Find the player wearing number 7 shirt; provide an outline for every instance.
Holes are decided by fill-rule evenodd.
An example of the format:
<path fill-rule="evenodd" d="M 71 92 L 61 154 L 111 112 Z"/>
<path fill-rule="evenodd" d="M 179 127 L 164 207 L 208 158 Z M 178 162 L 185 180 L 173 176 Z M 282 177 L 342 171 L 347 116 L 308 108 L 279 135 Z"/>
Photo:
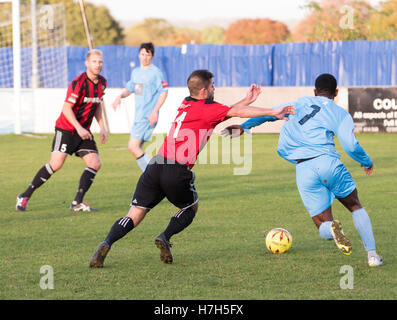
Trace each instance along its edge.
<path fill-rule="evenodd" d="M 289 103 L 297 109 L 295 115 L 289 117 L 290 121 L 284 123 L 281 129 L 278 146 L 278 152 L 281 157 L 296 165 L 296 181 L 301 198 L 313 221 L 319 230 L 320 236 L 327 240 L 333 240 L 340 251 L 349 256 L 352 251 L 352 245 L 342 231 L 341 223 L 333 218 L 331 208 L 332 202 L 336 198 L 351 212 L 354 224 L 360 235 L 368 256 L 368 266 L 377 266 L 382 265 L 382 258 L 376 254 L 375 241 L 370 219 L 366 211 L 361 205 L 355 183 L 348 170 L 340 160 L 340 156 L 335 149 L 334 134 L 338 137 L 342 147 L 348 155 L 361 164 L 366 174 L 371 175 L 373 168 L 372 161 L 355 137 L 353 120 L 349 113 L 333 102 L 338 93 L 336 78 L 329 74 L 321 74 L 315 81 L 315 97 L 303 97 Z M 224 129 L 224 133 L 236 136 L 249 129 L 265 122 L 277 120 L 271 117 L 261 117 L 248 120 L 240 126 L 234 125 Z"/>
<path fill-rule="evenodd" d="M 192 170 L 200 150 L 204 147 L 216 125 L 230 117 L 240 117 L 247 118 L 261 116 L 274 116 L 280 119 L 287 119 L 285 114 L 294 113 L 294 107 L 288 106 L 277 109 L 268 109 L 248 106 L 260 95 L 260 90 L 256 85 L 252 85 L 245 98 L 230 107 L 214 101 L 214 86 L 212 73 L 206 70 L 196 70 L 189 77 L 187 81 L 190 96 L 184 99 L 178 110 L 177 116 L 172 124 L 171 128 L 156 156 L 152 158 L 143 174 L 138 181 L 132 200 L 130 209 L 126 216 L 116 221 L 113 225 L 104 241 L 100 243 L 90 261 L 90 267 L 101 268 L 108 253 L 113 243 L 122 238 L 142 221 L 148 212 L 166 197 L 173 204 L 180 209 L 172 217 L 166 229 L 155 238 L 155 244 L 160 250 L 160 260 L 165 263 L 172 263 L 173 259 L 170 249 L 170 238 L 183 230 L 191 224 L 198 210 L 198 196 L 194 186 L 195 175 Z"/>

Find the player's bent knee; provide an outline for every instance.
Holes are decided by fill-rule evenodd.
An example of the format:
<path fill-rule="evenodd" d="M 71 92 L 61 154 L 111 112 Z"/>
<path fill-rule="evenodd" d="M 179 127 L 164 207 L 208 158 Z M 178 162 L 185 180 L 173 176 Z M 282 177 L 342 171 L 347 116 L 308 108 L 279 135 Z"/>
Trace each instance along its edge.
<path fill-rule="evenodd" d="M 100 161 L 96 161 L 98 162 L 94 162 L 92 165 L 91 167 L 90 165 L 91 168 L 97 171 L 99 171 L 99 168 L 100 170 L 102 164 L 101 163 Z"/>
<path fill-rule="evenodd" d="M 136 159 L 142 156 L 144 153 L 142 149 L 138 147 L 132 146 L 130 147 L 129 148 L 129 149 L 132 154 Z"/>
<path fill-rule="evenodd" d="M 62 167 L 64 162 L 51 162 L 50 160 L 49 164 L 51 168 L 54 173 L 61 169 Z"/>
<path fill-rule="evenodd" d="M 97 153 L 86 153 L 82 158 L 85 163 L 87 167 L 91 168 L 97 171 L 101 168 L 101 162 Z"/>
<path fill-rule="evenodd" d="M 135 158 L 137 158 L 141 157 L 144 153 L 143 149 L 142 148 L 142 141 L 140 140 L 134 139 L 131 141 L 129 141 L 128 146 L 129 151 L 130 151 Z"/>

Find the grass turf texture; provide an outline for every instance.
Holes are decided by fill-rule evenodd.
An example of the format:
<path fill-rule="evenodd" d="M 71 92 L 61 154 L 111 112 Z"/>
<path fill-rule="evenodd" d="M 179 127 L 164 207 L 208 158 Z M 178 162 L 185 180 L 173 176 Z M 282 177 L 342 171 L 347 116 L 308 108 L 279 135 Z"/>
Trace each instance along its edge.
<path fill-rule="evenodd" d="M 341 255 L 333 242 L 322 239 L 302 204 L 295 183 L 295 167 L 280 158 L 276 153 L 278 135 L 253 135 L 252 171 L 249 175 L 233 176 L 233 169 L 242 165 L 197 164 L 194 170 L 197 175 L 195 184 L 200 198 L 199 212 L 190 227 L 172 238 L 174 262 L 171 266 L 161 263 L 154 239 L 166 226 L 177 209 L 165 200 L 149 213 L 141 225 L 115 244 L 108 255 L 103 269 L 89 269 L 88 263 L 98 244 L 104 239 L 115 220 L 127 214 L 135 186 L 141 172 L 126 147 L 129 135 L 111 135 L 107 144 L 98 146 L 103 165 L 85 199 L 91 206 L 101 209 L 97 212 L 72 212 L 67 208 L 74 197 L 84 164 L 78 157 L 69 157 L 61 170 L 37 191 L 29 202 L 27 212 L 16 212 L 15 207 L 16 194 L 23 192 L 39 168 L 48 162 L 52 135 L 39 135 L 40 139 L 24 136 L 0 135 L 0 186 L 1 190 L 0 245 L 0 299 L 9 299 L 241 299 L 245 300 L 286 299 L 397 299 L 397 292 L 395 231 L 397 227 L 395 216 L 396 200 L 396 136 L 391 134 L 362 134 L 357 137 L 375 162 L 374 174 L 368 178 L 361 167 L 342 152 L 342 158 L 358 185 L 359 195 L 371 218 L 378 250 L 384 259 L 384 267 L 368 268 L 366 254 L 349 212 L 336 200 L 333 207 L 334 217 L 342 221 L 345 233 L 353 243 L 353 253 L 349 256 Z M 270 254 L 265 248 L 265 233 L 275 227 L 286 228 L 293 235 L 293 245 L 290 251 L 281 255 Z M 54 271 L 54 290 L 42 290 L 39 285 L 41 277 L 40 268 L 44 265 L 51 265 Z M 339 283 L 345 274 L 339 272 L 344 265 L 352 266 L 354 274 L 354 288 L 342 290 Z M 212 139 L 222 139 L 213 135 Z"/>

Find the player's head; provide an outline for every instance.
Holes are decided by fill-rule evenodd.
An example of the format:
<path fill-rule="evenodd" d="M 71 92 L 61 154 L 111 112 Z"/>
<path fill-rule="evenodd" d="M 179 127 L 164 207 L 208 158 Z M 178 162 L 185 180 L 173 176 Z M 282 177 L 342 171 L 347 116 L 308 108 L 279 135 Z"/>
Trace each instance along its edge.
<path fill-rule="evenodd" d="M 146 67 L 151 65 L 154 55 L 154 47 L 153 43 L 149 42 L 147 43 L 143 43 L 140 45 L 139 52 L 139 57 L 140 63 L 142 67 Z"/>
<path fill-rule="evenodd" d="M 314 92 L 316 96 L 324 96 L 333 99 L 337 96 L 338 92 L 337 87 L 337 81 L 333 75 L 329 74 L 320 74 L 316 79 L 315 84 L 315 88 Z"/>
<path fill-rule="evenodd" d="M 86 58 L 85 63 L 88 72 L 94 75 L 98 75 L 101 71 L 103 63 L 103 55 L 101 51 L 97 49 L 92 49 L 86 54 Z"/>
<path fill-rule="evenodd" d="M 215 90 L 213 80 L 213 75 L 210 71 L 206 70 L 196 70 L 188 77 L 187 84 L 191 97 L 202 99 L 213 99 Z"/>

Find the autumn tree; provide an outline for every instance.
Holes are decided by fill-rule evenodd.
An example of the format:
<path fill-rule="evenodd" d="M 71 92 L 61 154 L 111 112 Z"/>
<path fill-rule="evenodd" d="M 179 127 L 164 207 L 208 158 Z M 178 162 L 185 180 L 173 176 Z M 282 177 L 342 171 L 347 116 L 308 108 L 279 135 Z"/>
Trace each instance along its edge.
<path fill-rule="evenodd" d="M 137 46 L 141 43 L 146 42 L 152 42 L 156 45 L 163 46 L 170 46 L 172 45 L 179 46 L 186 43 L 200 43 L 200 32 L 201 31 L 186 27 L 175 27 L 165 19 L 161 18 L 147 18 L 142 22 L 134 25 L 127 29 L 124 44 L 130 46 Z"/>
<path fill-rule="evenodd" d="M 91 35 L 95 46 L 115 44 L 122 44 L 124 36 L 123 33 L 123 29 L 117 20 L 114 19 L 107 7 L 103 6 L 97 6 L 91 3 L 85 2 L 85 9 Z M 66 36 L 67 42 L 71 45 L 87 46 L 87 42 L 80 9 L 78 2 L 71 0 L 38 0 L 36 4 L 47 4 L 64 3 L 65 7 L 66 23 Z"/>
<path fill-rule="evenodd" d="M 134 25 L 126 30 L 125 33 L 126 34 L 124 44 L 128 46 L 136 46 L 144 42 L 152 42 L 158 45 L 168 45 L 169 42 L 173 35 L 173 27 L 167 20 L 160 18 L 147 18 L 142 22 Z"/>
<path fill-rule="evenodd" d="M 287 26 L 281 22 L 268 19 L 240 19 L 231 24 L 226 30 L 225 35 L 225 43 L 232 44 L 241 44 L 245 45 L 250 44 L 260 44 L 279 43 L 285 41 L 288 37 L 290 33 Z"/>
<path fill-rule="evenodd" d="M 312 1 L 305 7 L 309 10 L 309 13 L 293 30 L 292 40 L 300 42 L 329 41 L 346 40 L 365 40 L 369 38 L 369 30 L 368 23 L 374 10 L 368 2 L 356 0 L 321 0 L 320 2 Z"/>
<path fill-rule="evenodd" d="M 387 1 L 380 3 L 380 9 L 375 12 L 371 17 L 369 22 L 370 40 L 390 40 L 397 39 L 397 0 L 387 0 Z"/>
<path fill-rule="evenodd" d="M 190 44 L 188 43 L 196 44 L 200 44 L 201 42 L 201 34 L 200 30 L 192 29 L 194 28 L 184 27 L 175 27 L 174 30 L 172 45 L 179 46 L 183 44 Z"/>
<path fill-rule="evenodd" d="M 123 29 L 119 23 L 113 18 L 106 6 L 96 6 L 86 1 L 85 6 L 87 18 L 89 25 L 92 38 L 95 46 L 101 45 L 118 44 L 122 44 L 124 36 L 123 35 Z M 63 3 L 65 9 L 66 31 L 66 42 L 70 45 L 88 46 L 87 42 L 81 14 L 79 4 L 73 0 L 37 0 L 37 5 L 47 5 Z M 11 7 L 10 3 L 0 3 L 0 21 L 11 21 Z M 30 16 L 30 1 L 22 0 L 20 9 L 21 17 Z M 21 29 L 23 23 L 27 22 L 23 18 L 21 21 Z M 1 30 L 0 32 L 0 39 L 1 37 Z"/>
<path fill-rule="evenodd" d="M 210 44 L 224 44 L 225 40 L 225 29 L 219 26 L 208 26 L 201 30 L 201 34 L 200 37 L 201 43 Z"/>

